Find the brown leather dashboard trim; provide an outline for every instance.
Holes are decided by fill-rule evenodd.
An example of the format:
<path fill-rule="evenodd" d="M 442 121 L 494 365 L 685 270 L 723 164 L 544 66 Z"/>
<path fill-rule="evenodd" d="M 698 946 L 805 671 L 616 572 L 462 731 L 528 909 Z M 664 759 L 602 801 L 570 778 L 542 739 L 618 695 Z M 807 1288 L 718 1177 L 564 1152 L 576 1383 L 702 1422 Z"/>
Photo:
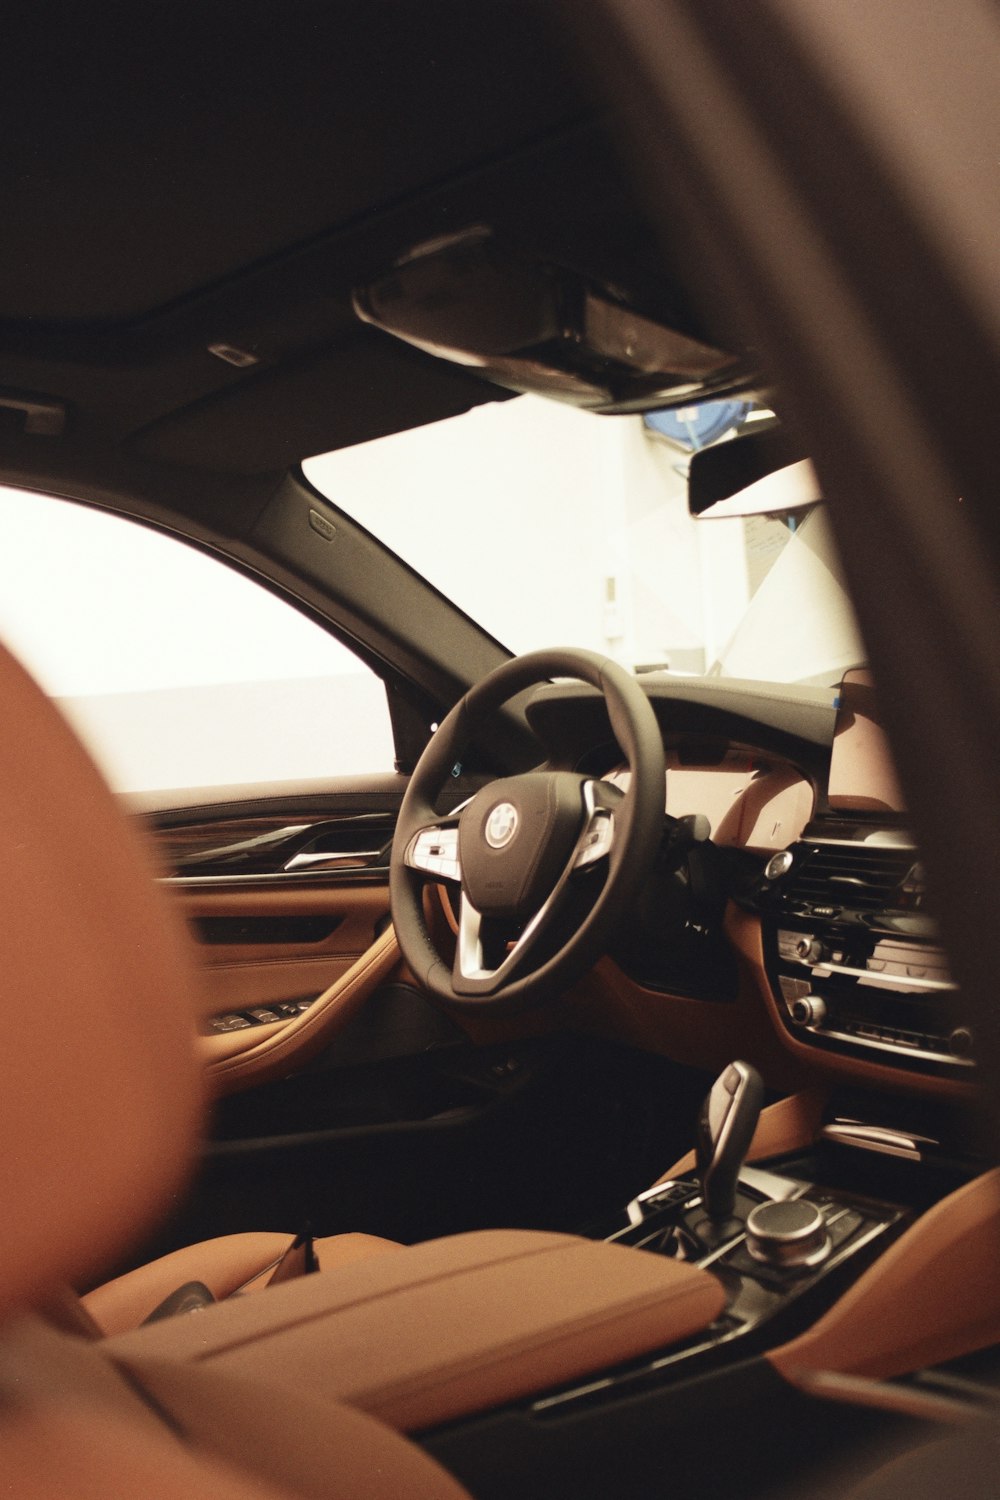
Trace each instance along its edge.
<path fill-rule="evenodd" d="M 776 1370 L 793 1384 L 803 1372 L 826 1370 L 885 1379 L 960 1356 L 1000 1341 L 1000 1284 L 995 1273 L 1000 1260 L 1000 1169 L 993 1169 L 944 1198 L 924 1215 L 874 1263 L 810 1330 L 766 1355 Z"/>
<path fill-rule="evenodd" d="M 339 1268 L 335 1276 L 318 1275 L 282 1284 L 261 1296 L 218 1304 L 189 1319 L 166 1320 L 108 1342 L 109 1352 L 141 1381 L 145 1359 L 195 1360 L 218 1372 L 251 1379 L 260 1377 L 351 1404 L 403 1431 L 419 1430 L 512 1401 L 670 1345 L 705 1328 L 723 1310 L 723 1287 L 707 1271 L 634 1249 L 550 1233 L 493 1231 L 453 1236 Z"/>
<path fill-rule="evenodd" d="M 902 1383 L 874 1380 L 860 1376 L 828 1371 L 810 1372 L 799 1370 L 794 1384 L 811 1396 L 853 1406 L 863 1406 L 913 1418 L 917 1420 L 955 1426 L 972 1426 L 982 1420 L 982 1409 L 976 1404 Z"/>

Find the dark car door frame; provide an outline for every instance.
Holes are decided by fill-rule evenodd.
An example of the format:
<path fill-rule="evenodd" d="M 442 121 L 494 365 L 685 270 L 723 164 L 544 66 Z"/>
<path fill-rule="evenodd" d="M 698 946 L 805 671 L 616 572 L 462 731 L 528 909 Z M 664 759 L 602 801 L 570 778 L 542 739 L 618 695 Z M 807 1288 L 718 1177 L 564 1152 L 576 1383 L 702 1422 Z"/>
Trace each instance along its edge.
<path fill-rule="evenodd" d="M 720 310 L 763 355 L 786 417 L 800 428 L 817 465 L 874 670 L 883 684 L 887 723 L 956 977 L 979 1024 L 981 1057 L 998 1075 L 1000 1032 L 994 998 L 1000 951 L 994 896 L 1000 885 L 996 746 L 1000 741 L 1000 675 L 993 641 L 1000 612 L 1000 549 L 995 426 L 975 399 L 1000 388 L 998 294 L 1000 115 L 1000 35 L 995 18 L 973 0 L 956 0 L 946 8 L 875 6 L 859 0 L 818 7 L 810 0 L 765 0 L 737 7 L 720 0 L 598 0 L 565 11 L 599 64 L 632 159 L 672 251 L 681 225 L 688 262 L 701 270 L 699 292 L 717 320 Z"/>

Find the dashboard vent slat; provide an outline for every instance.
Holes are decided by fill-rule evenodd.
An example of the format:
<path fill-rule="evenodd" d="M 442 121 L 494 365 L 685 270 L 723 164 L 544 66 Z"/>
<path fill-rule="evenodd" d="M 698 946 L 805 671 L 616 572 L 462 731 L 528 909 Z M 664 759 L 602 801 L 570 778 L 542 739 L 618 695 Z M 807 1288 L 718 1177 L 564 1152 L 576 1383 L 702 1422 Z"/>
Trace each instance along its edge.
<path fill-rule="evenodd" d="M 900 890 L 918 859 L 917 851 L 906 849 L 887 849 L 862 845 L 826 845 L 805 843 L 800 845 L 797 866 L 784 893 L 787 900 L 812 904 L 837 904 L 861 911 L 874 911 L 901 905 Z"/>

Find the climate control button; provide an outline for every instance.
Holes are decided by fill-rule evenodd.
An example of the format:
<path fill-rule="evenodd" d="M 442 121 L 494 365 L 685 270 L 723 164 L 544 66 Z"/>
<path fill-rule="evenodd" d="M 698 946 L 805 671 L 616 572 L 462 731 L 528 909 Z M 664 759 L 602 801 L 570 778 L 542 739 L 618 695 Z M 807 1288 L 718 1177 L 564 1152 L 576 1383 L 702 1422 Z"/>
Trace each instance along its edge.
<path fill-rule="evenodd" d="M 826 955 L 826 949 L 823 943 L 817 938 L 805 935 L 797 939 L 794 945 L 794 951 L 797 958 L 802 962 L 815 963 L 821 962 Z"/>

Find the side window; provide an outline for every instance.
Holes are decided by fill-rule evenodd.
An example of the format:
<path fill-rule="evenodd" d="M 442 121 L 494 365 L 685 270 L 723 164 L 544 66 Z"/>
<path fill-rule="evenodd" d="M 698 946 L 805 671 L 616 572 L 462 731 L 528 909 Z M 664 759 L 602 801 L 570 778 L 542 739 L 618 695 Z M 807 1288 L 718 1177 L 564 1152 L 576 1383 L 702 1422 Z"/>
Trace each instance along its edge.
<path fill-rule="evenodd" d="M 175 539 L 119 517 L 53 498 L 0 487 L 0 636 L 66 713 L 117 791 L 128 792 L 231 785 L 392 770 L 393 745 L 385 690 L 379 679 L 349 651 L 296 609 L 220 561 Z"/>

